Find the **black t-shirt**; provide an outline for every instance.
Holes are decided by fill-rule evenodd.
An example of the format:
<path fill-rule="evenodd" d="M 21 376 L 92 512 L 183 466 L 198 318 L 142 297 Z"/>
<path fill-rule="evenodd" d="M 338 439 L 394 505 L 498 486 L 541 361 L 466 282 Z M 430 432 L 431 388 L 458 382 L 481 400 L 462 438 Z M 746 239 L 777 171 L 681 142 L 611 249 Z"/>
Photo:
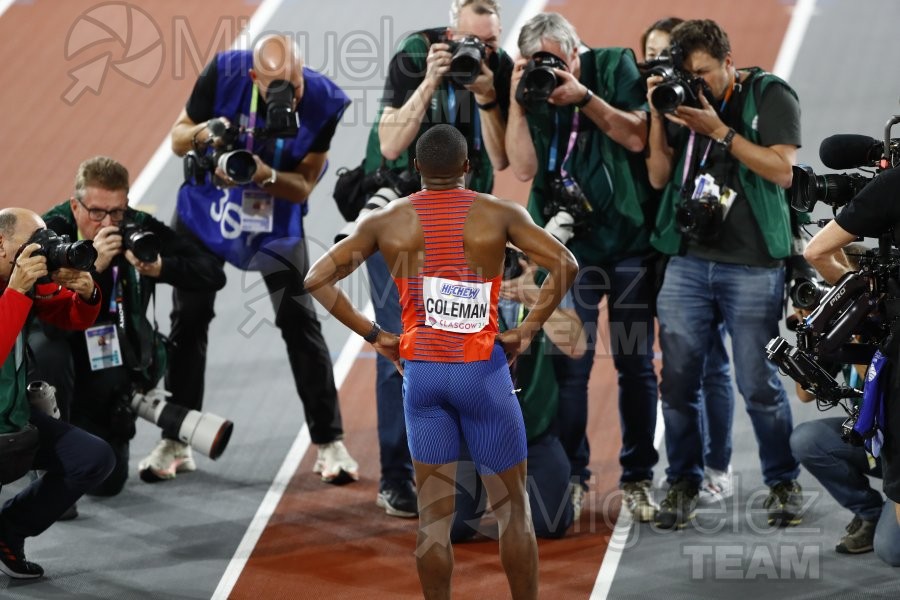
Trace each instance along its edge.
<path fill-rule="evenodd" d="M 231 115 L 218 115 L 214 114 L 217 79 L 217 60 L 213 59 L 204 69 L 198 77 L 191 95 L 186 104 L 186 113 L 194 123 L 201 123 L 220 116 L 231 117 Z M 335 133 L 340 118 L 340 114 L 325 124 L 310 148 L 308 152 L 321 153 L 327 152 L 330 148 L 330 142 Z M 259 116 L 264 119 L 267 113 L 267 106 L 264 101 L 260 101 L 258 112 Z"/>
<path fill-rule="evenodd" d="M 727 214 L 719 236 L 713 243 L 699 243 L 692 240 L 688 242 L 687 250 L 689 254 L 711 261 L 771 268 L 780 265 L 782 260 L 776 260 L 771 257 L 759 226 L 738 176 L 737 160 L 721 146 L 702 136 L 697 136 L 694 151 L 701 157 L 708 152 L 706 164 L 697 172 L 711 174 L 721 188 L 723 183 L 735 191 L 737 195 Z M 772 84 L 765 89 L 759 104 L 757 123 L 759 135 L 759 145 L 767 147 L 775 145 L 791 145 L 799 147 L 801 143 L 799 103 L 789 90 L 782 85 Z M 725 122 L 741 133 L 740 115 L 730 114 L 726 106 Z M 753 82 L 743 86 L 741 94 L 753 93 Z"/>

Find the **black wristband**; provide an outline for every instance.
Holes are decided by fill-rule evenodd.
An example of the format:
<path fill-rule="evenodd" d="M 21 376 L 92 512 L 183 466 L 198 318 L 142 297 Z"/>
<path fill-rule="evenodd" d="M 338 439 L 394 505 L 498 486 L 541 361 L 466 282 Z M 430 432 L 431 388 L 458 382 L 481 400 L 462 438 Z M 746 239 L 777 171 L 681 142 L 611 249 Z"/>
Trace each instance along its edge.
<path fill-rule="evenodd" d="M 498 100 L 495 98 L 494 100 L 484 104 L 481 104 L 476 101 L 476 105 L 479 109 L 487 111 L 492 109 L 498 106 Z"/>
<path fill-rule="evenodd" d="M 720 140 L 716 140 L 717 143 L 723 147 L 726 152 L 729 151 L 736 133 L 736 132 L 733 128 L 729 128 L 729 129 L 725 136 Z"/>
<path fill-rule="evenodd" d="M 99 287 L 95 285 L 92 291 L 92 293 L 88 300 L 83 301 L 89 305 L 96 305 L 100 300 L 100 292 Z"/>
<path fill-rule="evenodd" d="M 579 108 L 584 108 L 591 100 L 594 96 L 594 93 L 588 88 L 584 96 L 576 105 Z"/>
<path fill-rule="evenodd" d="M 372 328 L 363 338 L 367 343 L 374 344 L 377 340 L 378 334 L 382 331 L 381 327 L 374 320 L 372 323 Z"/>

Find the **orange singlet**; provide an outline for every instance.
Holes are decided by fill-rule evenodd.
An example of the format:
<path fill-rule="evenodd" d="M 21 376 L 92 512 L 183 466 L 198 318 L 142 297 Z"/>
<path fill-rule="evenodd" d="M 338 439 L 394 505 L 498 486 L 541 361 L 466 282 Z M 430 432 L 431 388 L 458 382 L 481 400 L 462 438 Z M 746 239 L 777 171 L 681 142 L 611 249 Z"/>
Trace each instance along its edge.
<path fill-rule="evenodd" d="M 424 190 L 409 197 L 422 225 L 425 244 L 425 259 L 419 275 L 409 278 L 395 278 L 400 297 L 404 333 L 400 337 L 400 355 L 402 359 L 455 363 L 489 360 L 498 329 L 497 306 L 502 274 L 487 281 L 469 269 L 464 250 L 463 230 L 469 209 L 477 193 L 469 190 L 452 189 L 440 191 Z"/>

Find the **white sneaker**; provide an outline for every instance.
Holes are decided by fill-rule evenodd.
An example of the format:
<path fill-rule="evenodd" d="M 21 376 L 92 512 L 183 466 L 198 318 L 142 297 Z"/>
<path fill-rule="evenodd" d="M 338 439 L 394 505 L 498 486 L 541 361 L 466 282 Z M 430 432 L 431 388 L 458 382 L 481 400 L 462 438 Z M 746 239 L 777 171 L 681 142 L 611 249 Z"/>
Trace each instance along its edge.
<path fill-rule="evenodd" d="M 700 488 L 698 502 L 701 504 L 710 504 L 719 502 L 731 497 L 734 493 L 733 484 L 733 474 L 730 464 L 725 472 L 706 467 L 704 470 L 704 477 Z"/>
<path fill-rule="evenodd" d="M 584 487 L 582 486 L 580 482 L 570 482 L 570 495 L 573 508 L 573 522 L 578 522 L 581 516 L 585 491 Z"/>
<path fill-rule="evenodd" d="M 142 480 L 147 482 L 175 479 L 176 473 L 196 471 L 196 467 L 190 446 L 179 441 L 162 439 L 148 456 L 139 463 L 139 473 Z"/>
<path fill-rule="evenodd" d="M 319 445 L 317 459 L 313 471 L 321 475 L 322 481 L 328 483 L 346 483 L 359 480 L 358 464 L 349 454 L 342 441 L 338 440 L 330 443 Z"/>

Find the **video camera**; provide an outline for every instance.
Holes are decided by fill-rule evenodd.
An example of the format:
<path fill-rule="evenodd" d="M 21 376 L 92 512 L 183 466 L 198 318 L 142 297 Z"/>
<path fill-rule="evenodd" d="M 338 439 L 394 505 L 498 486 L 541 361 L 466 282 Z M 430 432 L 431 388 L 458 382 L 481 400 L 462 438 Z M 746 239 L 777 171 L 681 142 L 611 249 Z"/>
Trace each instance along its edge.
<path fill-rule="evenodd" d="M 448 77 L 461 86 L 471 85 L 481 73 L 481 65 L 486 56 L 486 48 L 481 39 L 475 36 L 466 36 L 458 40 L 447 38 L 441 40 L 449 46 L 449 51 L 452 55 Z"/>
<path fill-rule="evenodd" d="M 383 166 L 375 171 L 366 175 L 363 179 L 360 192 L 369 197 L 354 221 L 348 222 L 335 236 L 334 241 L 337 243 L 352 234 L 360 220 L 372 211 L 382 208 L 392 201 L 413 194 L 421 189 L 421 181 L 417 173 L 409 169 L 398 171 Z"/>
<path fill-rule="evenodd" d="M 799 277 L 794 279 L 789 291 L 789 296 L 793 305 L 797 308 L 803 310 L 811 310 L 817 307 L 822 299 L 830 290 L 832 286 L 815 278 Z"/>
<path fill-rule="evenodd" d="M 33 256 L 44 256 L 46 260 L 48 273 L 63 268 L 69 268 L 84 271 L 90 271 L 98 255 L 93 246 L 93 242 L 89 240 L 79 240 L 72 243 L 68 235 L 60 235 L 48 228 L 36 230 L 30 237 L 25 245 L 36 243 L 41 247 L 33 253 Z"/>
<path fill-rule="evenodd" d="M 663 80 L 654 88 L 650 95 L 650 102 L 656 110 L 662 113 L 672 113 L 681 105 L 698 109 L 702 107 L 699 97 L 704 93 L 712 103 L 712 92 L 702 77 L 695 77 L 684 68 L 684 54 L 681 46 L 674 44 L 655 58 L 637 65 L 646 78 L 652 75 L 661 76 Z"/>
<path fill-rule="evenodd" d="M 789 195 L 792 208 L 800 212 L 810 212 L 818 201 L 828 204 L 835 211 L 846 204 L 882 171 L 900 163 L 900 138 L 891 138 L 891 128 L 900 121 L 900 116 L 894 116 L 885 125 L 883 140 L 857 134 L 839 134 L 830 136 L 821 142 L 819 152 L 820 159 L 826 167 L 839 170 L 848 169 L 861 169 L 866 174 L 854 173 L 836 173 L 816 175 L 810 166 L 802 164 L 794 165 L 792 184 Z M 868 167 L 875 171 L 867 171 Z"/>
<path fill-rule="evenodd" d="M 523 74 L 516 89 L 515 98 L 519 103 L 527 108 L 534 107 L 546 102 L 555 89 L 562 83 L 553 69 L 568 70 L 567 64 L 559 57 L 549 52 L 539 51 L 534 54 L 524 67 Z"/>

